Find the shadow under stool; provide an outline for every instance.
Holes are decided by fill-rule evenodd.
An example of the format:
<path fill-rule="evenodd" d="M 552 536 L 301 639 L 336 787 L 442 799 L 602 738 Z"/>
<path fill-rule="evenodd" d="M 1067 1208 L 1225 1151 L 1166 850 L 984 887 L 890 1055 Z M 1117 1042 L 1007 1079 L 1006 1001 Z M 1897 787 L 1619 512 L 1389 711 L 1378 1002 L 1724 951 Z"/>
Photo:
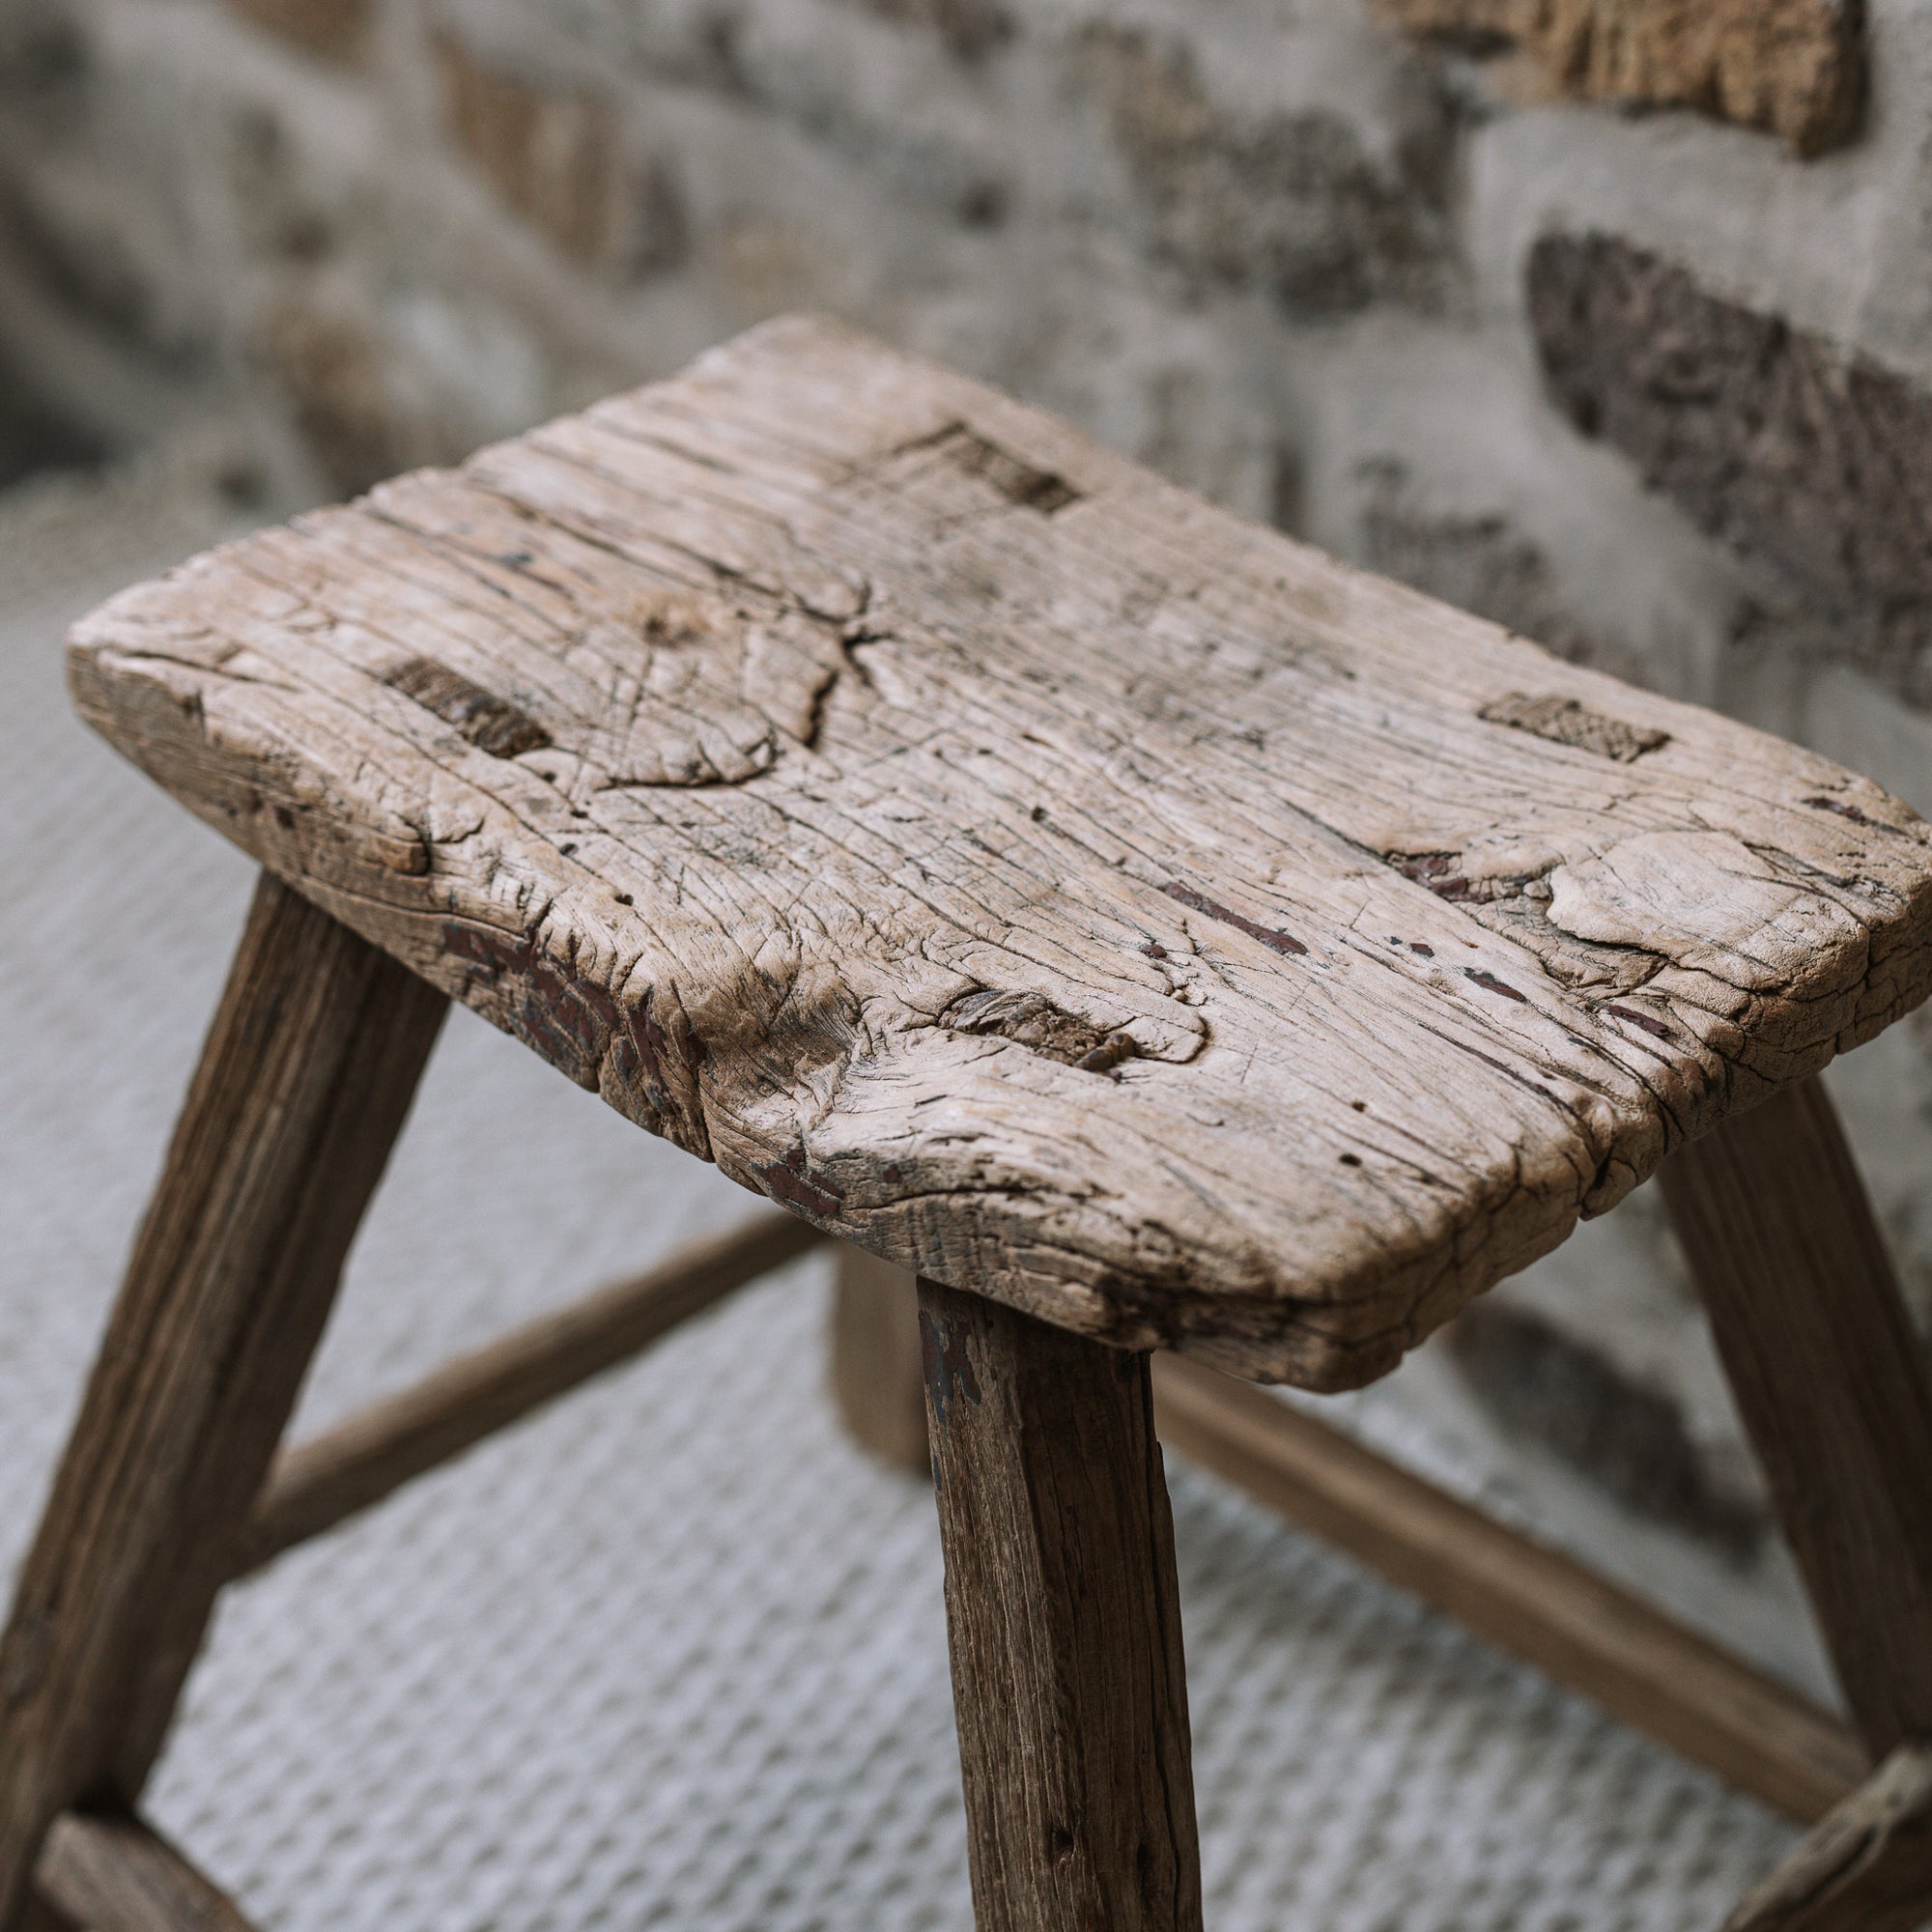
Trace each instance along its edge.
<path fill-rule="evenodd" d="M 829 1235 L 853 1243 L 836 1357 L 847 1413 L 936 1478 L 976 1918 L 987 1932 L 1186 1932 L 1202 1919 L 1180 1625 L 1154 1402 L 1218 1465 L 1283 1484 L 1285 1409 L 1239 1381 L 1339 1390 L 1377 1378 L 1462 1306 L 1659 1170 L 1857 1732 L 1719 1671 L 1705 1719 L 1818 1829 L 1738 1910 L 1736 1928 L 1911 1928 L 1932 1901 L 1932 1398 L 1872 1212 L 1815 1073 L 1932 991 L 1932 829 L 1865 780 L 1741 725 L 1556 661 L 1530 643 L 1215 509 L 1031 409 L 825 321 L 787 319 L 710 353 L 679 377 L 215 552 L 112 601 L 72 633 L 70 679 L 82 715 L 161 785 L 256 858 L 265 875 L 0 1645 L 0 1932 L 42 1918 L 109 1932 L 242 1925 L 241 1915 L 135 1808 L 221 1587 Z M 347 1254 L 451 999 L 471 1007 L 611 1105 L 786 1209 L 511 1337 L 306 1445 L 279 1445 Z M 1445 1517 L 1332 1460 L 1314 1514 L 1438 1583 L 1492 1561 L 1481 1519 Z M 1545 1618 L 1543 1657 L 1588 1650 Z"/>

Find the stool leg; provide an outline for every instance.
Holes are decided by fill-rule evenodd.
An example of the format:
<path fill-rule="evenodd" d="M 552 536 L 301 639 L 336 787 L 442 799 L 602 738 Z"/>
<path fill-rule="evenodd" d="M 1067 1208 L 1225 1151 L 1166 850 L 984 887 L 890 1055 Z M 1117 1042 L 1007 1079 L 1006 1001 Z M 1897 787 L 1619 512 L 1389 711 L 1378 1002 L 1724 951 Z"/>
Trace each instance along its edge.
<path fill-rule="evenodd" d="M 86 1928 L 77 1928 L 38 1892 L 29 1890 L 20 1923 L 20 1932 L 86 1932 Z"/>
<path fill-rule="evenodd" d="M 832 1320 L 830 1376 L 835 1402 L 847 1432 L 864 1448 L 887 1462 L 923 1475 L 931 1468 L 921 1367 L 918 1305 L 914 1274 L 846 1243 L 839 1244 Z"/>
<path fill-rule="evenodd" d="M 1661 1172 L 1666 1203 L 1698 1282 L 1724 1367 L 1849 1702 L 1876 1757 L 1908 1739 L 1932 1739 L 1932 1382 L 1865 1191 L 1828 1094 L 1815 1078 L 1800 1084 L 1674 1154 Z"/>
<path fill-rule="evenodd" d="M 946 1572 L 946 1602 L 979 1932 L 1201 1932 L 1202 1908 L 1184 1673 L 1170 1511 L 1152 1418 L 1148 1356 L 1110 1350 L 984 1299 L 920 1281 L 922 1348 Z"/>
<path fill-rule="evenodd" d="M 343 1259 L 406 1113 L 447 1002 L 289 889 L 266 878 L 258 889 L 232 971 L 16 1594 L 0 1650 L 0 1932 L 19 1927 L 32 1865 L 52 1817 L 74 1803 L 132 1801 L 154 1761 L 333 1297 Z"/>

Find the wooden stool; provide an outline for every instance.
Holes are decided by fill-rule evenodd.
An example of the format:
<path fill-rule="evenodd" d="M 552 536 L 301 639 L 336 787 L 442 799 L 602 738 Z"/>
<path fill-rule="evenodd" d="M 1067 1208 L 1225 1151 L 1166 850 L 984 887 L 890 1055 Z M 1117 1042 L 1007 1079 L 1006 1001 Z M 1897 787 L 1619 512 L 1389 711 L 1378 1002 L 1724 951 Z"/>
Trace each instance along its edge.
<path fill-rule="evenodd" d="M 1849 1768 L 1826 1719 L 1784 1747 L 1798 1808 L 1823 1809 L 1877 1756 L 1888 1760 L 1739 1923 L 1904 1926 L 1929 1902 L 1923 1740 L 1932 1737 L 1932 1397 L 1888 1263 L 1815 1072 L 1932 988 L 1932 831 L 1864 780 L 1736 724 L 1554 661 L 1530 644 L 1208 507 L 1049 418 L 823 322 L 787 320 L 752 332 L 667 384 L 215 553 L 113 601 L 73 634 L 71 686 L 86 719 L 265 867 L 265 878 L 0 1648 L 0 1932 L 43 1909 L 99 1931 L 240 1922 L 238 1914 L 133 1812 L 220 1586 L 828 1233 L 916 1272 L 978 1917 L 984 1928 L 1168 1932 L 1201 1923 L 1180 1632 L 1149 1352 L 1326 1390 L 1375 1378 L 1471 1297 L 1617 1202 L 1662 1162 L 1727 1365 L 1863 1739 Z M 340 1268 L 451 997 L 471 1006 L 621 1111 L 791 1210 L 466 1360 L 314 1444 L 275 1453 Z M 1185 1365 L 1163 1385 L 1198 1436 L 1267 1464 L 1270 1423 L 1191 1390 L 1280 1406 Z M 1344 1538 L 1385 1503 L 1337 1463 L 1321 1504 Z M 1454 1535 L 1429 1560 L 1463 1575 Z"/>

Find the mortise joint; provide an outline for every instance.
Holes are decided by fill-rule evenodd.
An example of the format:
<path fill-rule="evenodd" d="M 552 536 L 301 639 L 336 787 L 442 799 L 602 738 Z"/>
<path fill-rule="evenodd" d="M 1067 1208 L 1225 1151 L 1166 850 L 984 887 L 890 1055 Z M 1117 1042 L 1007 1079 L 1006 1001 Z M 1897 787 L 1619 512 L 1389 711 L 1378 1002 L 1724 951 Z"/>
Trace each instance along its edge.
<path fill-rule="evenodd" d="M 1566 747 L 1586 751 L 1626 764 L 1669 743 L 1667 731 L 1636 726 L 1589 709 L 1574 698 L 1514 693 L 1484 705 L 1477 714 L 1484 721 L 1502 724 Z"/>
<path fill-rule="evenodd" d="M 943 456 L 965 473 L 984 481 L 1009 503 L 1048 515 L 1079 499 L 1081 493 L 1057 474 L 1025 462 L 957 420 L 933 434 L 901 446 L 900 454 L 927 448 Z"/>
<path fill-rule="evenodd" d="M 384 681 L 390 688 L 427 709 L 478 749 L 494 756 L 507 759 L 552 745 L 551 733 L 513 702 L 491 694 L 468 678 L 434 660 L 414 656 L 389 673 Z"/>

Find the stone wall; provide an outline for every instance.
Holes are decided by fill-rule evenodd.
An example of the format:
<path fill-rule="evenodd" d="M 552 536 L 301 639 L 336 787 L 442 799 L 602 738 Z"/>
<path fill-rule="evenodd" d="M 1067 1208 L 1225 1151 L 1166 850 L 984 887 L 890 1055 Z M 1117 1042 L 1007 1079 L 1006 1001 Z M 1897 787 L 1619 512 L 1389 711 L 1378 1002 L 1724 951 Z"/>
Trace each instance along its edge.
<path fill-rule="evenodd" d="M 1199 490 L 1527 632 L 1560 652 L 1805 738 L 1932 810 L 1932 10 L 1918 0 L 12 0 L 0 21 L 0 357 L 86 436 L 110 444 L 163 440 L 213 412 L 233 428 L 235 487 L 275 509 L 345 493 L 655 375 L 774 310 L 825 307 L 1045 403 Z M 1667 1233 L 1649 1191 L 1488 1304 L 1362 1422 L 1401 1435 L 1405 1403 L 1556 1532 L 1580 1538 L 1815 1682 L 1817 1666 Z M 1932 1076 L 1918 1029 L 1901 1027 L 1834 1074 L 1922 1317 L 1932 1311 Z"/>

